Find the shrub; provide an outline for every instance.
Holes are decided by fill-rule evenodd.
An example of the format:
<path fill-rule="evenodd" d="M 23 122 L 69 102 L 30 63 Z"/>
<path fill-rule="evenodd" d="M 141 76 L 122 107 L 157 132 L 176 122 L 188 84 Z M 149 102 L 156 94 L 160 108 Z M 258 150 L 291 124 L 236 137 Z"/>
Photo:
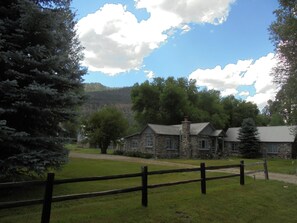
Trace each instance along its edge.
<path fill-rule="evenodd" d="M 139 151 L 129 151 L 115 150 L 113 154 L 116 155 L 122 155 L 132 157 L 136 157 L 148 159 L 153 158 L 153 154 L 145 153 L 143 153 Z"/>

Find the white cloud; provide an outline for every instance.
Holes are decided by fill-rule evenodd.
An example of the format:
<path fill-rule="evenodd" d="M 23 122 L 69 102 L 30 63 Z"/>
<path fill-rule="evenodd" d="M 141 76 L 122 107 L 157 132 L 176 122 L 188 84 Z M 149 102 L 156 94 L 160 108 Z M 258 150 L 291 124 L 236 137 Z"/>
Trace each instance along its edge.
<path fill-rule="evenodd" d="M 138 22 L 136 17 L 131 13 L 127 11 L 123 5 L 106 4 L 94 14 L 90 14 L 79 21 L 77 27 L 79 38 L 84 47 L 85 59 L 82 64 L 87 67 L 92 71 L 99 71 L 111 75 L 139 68 L 141 66 L 143 58 L 149 54 L 154 49 L 158 47 L 160 43 L 166 40 L 167 36 L 158 30 L 154 30 L 144 22 Z M 147 35 L 147 31 L 151 33 L 151 35 Z"/>
<path fill-rule="evenodd" d="M 189 77 L 191 79 L 196 79 L 197 85 L 204 86 L 210 89 L 214 89 L 222 91 L 226 89 L 236 89 L 240 85 L 249 85 L 253 84 L 253 81 L 243 76 L 246 71 L 248 70 L 252 63 L 252 60 L 246 60 L 244 61 L 240 60 L 235 64 L 229 64 L 224 67 L 218 66 L 212 69 L 198 69 L 191 73 Z"/>
<path fill-rule="evenodd" d="M 168 13 L 180 18 L 183 23 L 188 23 L 192 22 L 197 23 L 203 23 L 220 24 L 224 22 L 227 18 L 230 10 L 230 5 L 236 0 L 175 0 L 173 4 L 173 0 L 160 0 L 156 1 L 150 0 L 135 0 L 137 8 L 144 8 L 153 15 L 158 14 Z"/>
<path fill-rule="evenodd" d="M 218 66 L 212 69 L 198 69 L 191 73 L 189 76 L 190 79 L 194 79 L 197 81 L 197 85 L 201 86 L 205 86 L 209 89 L 214 89 L 222 91 L 222 96 L 225 96 L 229 94 L 237 94 L 241 96 L 249 96 L 246 100 L 256 103 L 260 109 L 264 107 L 265 103 L 270 99 L 274 99 L 275 94 L 276 90 L 276 86 L 273 82 L 273 78 L 271 75 L 271 70 L 277 63 L 273 53 L 269 53 L 269 54 L 256 60 L 240 60 L 235 64 L 229 64 L 224 67 Z M 255 95 L 250 95 L 250 92 L 244 91 L 238 93 L 237 88 L 240 86 L 254 86 L 255 90 Z"/>
<path fill-rule="evenodd" d="M 241 96 L 249 96 L 250 94 L 250 92 L 248 91 L 242 91 L 238 94 Z"/>
<path fill-rule="evenodd" d="M 276 93 L 275 89 L 270 89 L 263 93 L 257 93 L 253 96 L 248 96 L 246 100 L 247 101 L 253 102 L 253 103 L 257 104 L 260 111 L 264 108 L 267 103 L 267 102 L 269 99 L 273 100 L 275 99 L 275 95 Z"/>
<path fill-rule="evenodd" d="M 183 34 L 191 29 L 188 23 L 204 23 L 219 24 L 225 21 L 229 13 L 230 5 L 236 0 L 210 0 L 206 1 L 202 0 L 179 0 L 172 4 L 172 1 L 166 0 L 155 1 L 149 0 L 135 0 L 135 6 L 139 9 L 146 9 L 150 16 L 147 20 L 138 21 L 134 14 L 128 11 L 124 5 L 118 4 L 107 4 L 94 13 L 88 15 L 80 20 L 77 25 L 77 30 L 81 43 L 84 48 L 85 58 L 82 65 L 87 66 L 90 71 L 99 71 L 111 75 L 115 75 L 119 73 L 137 69 L 141 67 L 144 58 L 168 39 L 168 36 L 172 34 L 174 29 L 181 29 Z"/>
<path fill-rule="evenodd" d="M 226 89 L 222 91 L 221 90 L 221 94 L 224 98 L 224 96 L 233 95 L 237 94 L 238 92 L 238 90 L 234 89 Z"/>
<path fill-rule="evenodd" d="M 181 27 L 182 31 L 182 34 L 189 32 L 191 29 L 192 28 L 188 25 L 186 24 Z"/>
<path fill-rule="evenodd" d="M 146 73 L 146 77 L 149 79 L 153 79 L 155 77 L 155 73 L 154 75 L 153 71 L 145 70 L 144 72 Z"/>

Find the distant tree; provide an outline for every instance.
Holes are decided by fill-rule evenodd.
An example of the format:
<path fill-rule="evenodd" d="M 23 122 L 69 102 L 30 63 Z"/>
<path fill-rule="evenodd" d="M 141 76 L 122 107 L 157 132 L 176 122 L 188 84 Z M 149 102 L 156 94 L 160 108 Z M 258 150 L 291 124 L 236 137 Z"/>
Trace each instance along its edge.
<path fill-rule="evenodd" d="M 258 114 L 259 116 L 259 111 L 257 105 L 253 103 L 242 100 L 237 99 L 232 95 L 225 97 L 222 100 L 223 107 L 226 114 L 229 116 L 227 126 L 226 124 L 225 129 L 229 128 L 230 127 L 237 127 L 241 126 L 243 120 L 247 118 L 251 118 L 255 120 L 260 121 L 261 117 L 257 118 Z M 260 125 L 262 124 L 260 123 L 256 123 Z"/>
<path fill-rule="evenodd" d="M 146 123 L 167 124 L 178 124 L 183 120 L 185 115 L 193 122 L 211 122 L 216 128 L 225 129 L 229 127 L 237 127 L 241 125 L 243 119 L 250 117 L 264 124 L 262 117 L 257 118 L 259 111 L 256 104 L 236 99 L 234 96 L 230 96 L 222 98 L 219 91 L 213 90 L 206 90 L 198 91 L 195 80 L 189 80 L 182 78 L 175 79 L 172 77 L 166 79 L 160 78 L 156 78 L 151 82 L 147 81 L 141 84 L 135 84 L 131 91 L 132 109 L 136 115 L 136 119 L 140 125 L 145 125 Z"/>
<path fill-rule="evenodd" d="M 286 124 L 293 124 L 293 125 L 297 123 L 297 106 L 296 108 L 297 100 L 297 30 L 297 7 L 296 0 L 279 0 L 279 8 L 273 12 L 276 16 L 276 21 L 273 22 L 270 27 L 270 33 L 271 39 L 275 45 L 276 55 L 279 58 L 278 63 L 273 72 L 275 82 L 280 85 L 280 89 L 276 96 L 276 100 L 279 105 L 280 112 Z"/>
<path fill-rule="evenodd" d="M 64 137 L 61 123 L 73 120 L 76 115 L 76 107 L 82 103 L 83 95 L 82 76 L 86 71 L 80 67 L 80 60 L 82 59 L 81 48 L 76 37 L 74 15 L 70 8 L 70 0 L 5 0 L 0 2 L 0 175 L 0 179 L 15 178 L 24 174 L 42 174 L 51 168 L 58 168 L 67 161 L 67 151 L 63 147 Z"/>
<path fill-rule="evenodd" d="M 86 132 L 89 139 L 90 144 L 94 145 L 98 145 L 101 150 L 101 154 L 106 154 L 109 145 L 113 142 L 115 143 L 121 136 L 123 136 L 128 127 L 128 122 L 124 117 L 122 113 L 113 107 L 105 107 L 99 111 L 92 114 L 86 124 Z"/>
<path fill-rule="evenodd" d="M 242 156 L 242 157 L 247 158 L 256 158 L 260 156 L 260 147 L 257 128 L 253 119 L 249 118 L 243 120 L 241 127 L 239 130 L 239 134 L 238 138 L 240 141 L 239 149 Z"/>
<path fill-rule="evenodd" d="M 272 114 L 269 124 L 271 126 L 278 126 L 285 125 L 283 118 L 280 114 L 276 113 L 277 114 Z"/>
<path fill-rule="evenodd" d="M 180 123 L 183 119 L 185 115 L 189 114 L 190 110 L 195 106 L 197 91 L 196 83 L 192 80 L 188 80 L 184 78 L 179 78 L 175 80 L 173 77 L 168 77 L 166 80 L 162 78 L 156 78 L 151 82 L 147 81 L 139 85 L 138 83 L 133 86 L 131 93 L 132 105 L 133 103 L 132 109 L 135 113 L 135 118 L 141 125 L 145 125 L 147 123 L 170 124 L 176 124 Z"/>
<path fill-rule="evenodd" d="M 223 129 L 228 123 L 228 115 L 225 111 L 222 103 L 222 99 L 220 95 L 220 92 L 215 90 L 202 90 L 197 93 L 197 98 L 196 105 L 199 110 L 203 110 L 197 114 L 202 114 L 200 119 L 198 115 L 198 121 L 201 122 L 210 122 L 217 128 Z"/>

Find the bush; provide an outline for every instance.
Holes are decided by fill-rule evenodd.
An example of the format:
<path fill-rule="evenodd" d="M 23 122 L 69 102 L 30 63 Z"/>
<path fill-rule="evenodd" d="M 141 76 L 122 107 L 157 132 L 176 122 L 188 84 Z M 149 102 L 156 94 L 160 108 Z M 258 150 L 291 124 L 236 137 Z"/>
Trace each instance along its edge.
<path fill-rule="evenodd" d="M 124 155 L 124 151 L 120 150 L 114 150 L 113 155 Z"/>
<path fill-rule="evenodd" d="M 153 154 L 145 153 L 143 153 L 139 151 L 129 151 L 115 150 L 113 154 L 116 155 L 122 155 L 132 157 L 136 157 L 148 159 L 153 158 Z"/>

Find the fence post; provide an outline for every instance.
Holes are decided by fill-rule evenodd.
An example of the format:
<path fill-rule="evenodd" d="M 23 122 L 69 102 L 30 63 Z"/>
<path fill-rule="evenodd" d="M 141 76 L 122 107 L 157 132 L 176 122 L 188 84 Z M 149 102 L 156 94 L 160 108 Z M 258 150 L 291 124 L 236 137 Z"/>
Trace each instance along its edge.
<path fill-rule="evenodd" d="M 42 212 L 41 223 L 49 223 L 50 221 L 51 208 L 52 198 L 53 189 L 54 177 L 55 176 L 54 173 L 48 173 L 45 187 L 45 191 L 44 195 L 43 206 Z"/>
<path fill-rule="evenodd" d="M 264 162 L 263 166 L 264 164 L 264 169 L 265 179 L 268 180 L 269 180 L 268 170 L 267 161 L 265 158 Z"/>
<path fill-rule="evenodd" d="M 202 194 L 206 194 L 206 176 L 205 163 L 200 163 L 200 167 L 201 179 L 201 192 Z"/>
<path fill-rule="evenodd" d="M 240 162 L 240 185 L 244 185 L 245 183 L 244 168 L 244 162 L 242 159 Z"/>
<path fill-rule="evenodd" d="M 142 206 L 147 207 L 148 203 L 148 194 L 147 179 L 148 173 L 147 175 L 148 170 L 147 166 L 143 166 L 141 167 L 142 177 Z"/>

